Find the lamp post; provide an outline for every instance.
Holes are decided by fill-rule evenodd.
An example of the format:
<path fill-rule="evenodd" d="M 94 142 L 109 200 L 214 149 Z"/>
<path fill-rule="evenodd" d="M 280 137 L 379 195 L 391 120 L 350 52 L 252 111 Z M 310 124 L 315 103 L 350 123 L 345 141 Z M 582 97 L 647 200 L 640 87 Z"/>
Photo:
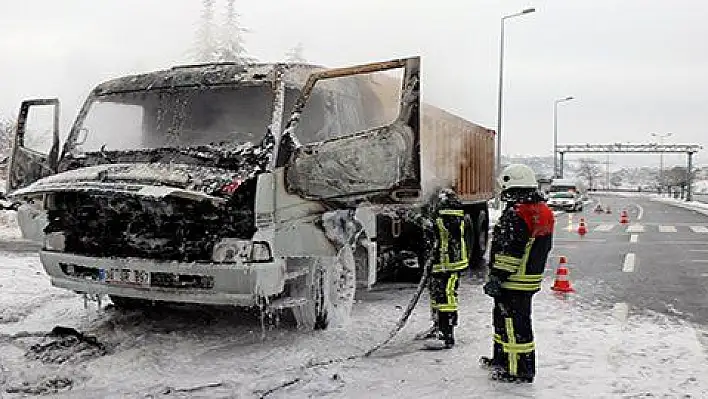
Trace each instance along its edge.
<path fill-rule="evenodd" d="M 496 176 L 501 172 L 502 122 L 502 108 L 503 86 L 503 71 L 504 49 L 504 31 L 505 21 L 512 18 L 523 15 L 535 12 L 535 8 L 528 8 L 519 12 L 501 17 L 500 44 L 499 78 L 498 87 L 498 103 L 497 126 L 497 140 L 496 163 Z M 497 196 L 496 204 L 499 208 L 499 199 Z"/>
<path fill-rule="evenodd" d="M 665 182 L 664 181 L 664 177 L 663 168 L 664 170 L 663 161 L 663 152 L 660 152 L 660 165 L 659 184 L 660 190 L 661 188 Z M 651 133 L 651 136 L 659 139 L 659 144 L 663 145 L 664 139 L 668 138 L 668 137 L 672 136 L 672 133 L 661 134 Z"/>
<path fill-rule="evenodd" d="M 553 121 L 554 137 L 554 149 L 553 153 L 554 165 L 554 178 L 563 178 L 559 174 L 558 170 L 559 170 L 558 166 L 557 153 L 558 146 L 557 133 L 557 112 L 558 104 L 564 102 L 573 100 L 575 98 L 572 96 L 568 96 L 568 97 L 560 99 L 555 100 L 554 105 Z"/>

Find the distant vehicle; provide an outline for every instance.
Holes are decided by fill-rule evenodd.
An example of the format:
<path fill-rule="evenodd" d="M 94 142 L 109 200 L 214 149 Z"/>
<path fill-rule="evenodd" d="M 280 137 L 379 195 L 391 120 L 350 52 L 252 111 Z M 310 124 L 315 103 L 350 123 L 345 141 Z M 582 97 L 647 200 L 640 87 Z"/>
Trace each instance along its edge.
<path fill-rule="evenodd" d="M 553 179 L 550 184 L 549 189 L 549 193 L 560 192 L 577 192 L 582 194 L 586 191 L 582 185 L 578 182 L 572 179 Z"/>
<path fill-rule="evenodd" d="M 559 209 L 572 212 L 579 211 L 583 211 L 583 201 L 580 194 L 576 192 L 571 192 L 568 191 L 564 192 L 556 192 L 550 193 L 549 199 L 547 205 L 553 209 Z"/>

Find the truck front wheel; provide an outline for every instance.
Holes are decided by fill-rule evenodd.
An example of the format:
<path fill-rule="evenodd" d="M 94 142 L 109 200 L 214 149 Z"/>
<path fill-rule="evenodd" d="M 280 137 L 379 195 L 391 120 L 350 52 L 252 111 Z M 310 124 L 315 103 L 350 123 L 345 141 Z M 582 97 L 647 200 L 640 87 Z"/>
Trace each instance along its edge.
<path fill-rule="evenodd" d="M 353 306 L 356 287 L 355 263 L 352 251 L 348 248 L 344 248 L 337 257 L 321 257 L 313 259 L 308 275 L 300 277 L 291 291 L 292 296 L 301 297 L 301 304 L 293 309 L 296 321 L 299 327 L 315 329 L 326 329 L 332 326 L 340 326 L 347 323 Z"/>

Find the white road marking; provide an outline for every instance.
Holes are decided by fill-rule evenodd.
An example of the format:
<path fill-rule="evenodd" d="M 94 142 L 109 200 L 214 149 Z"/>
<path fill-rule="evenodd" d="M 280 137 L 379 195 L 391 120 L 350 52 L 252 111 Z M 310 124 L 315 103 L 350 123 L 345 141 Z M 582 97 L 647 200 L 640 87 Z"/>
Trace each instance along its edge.
<path fill-rule="evenodd" d="M 644 210 L 642 206 L 638 204 L 635 204 L 638 209 L 638 212 L 637 221 L 640 221 L 642 219 L 644 212 Z"/>
<path fill-rule="evenodd" d="M 691 226 L 689 227 L 693 232 L 698 233 L 708 233 L 708 227 L 704 226 Z"/>
<path fill-rule="evenodd" d="M 582 238 L 578 239 L 562 238 L 554 238 L 553 241 L 556 242 L 566 242 L 577 243 L 584 242 L 589 243 L 587 242 L 603 243 L 607 241 L 606 239 L 602 239 Z"/>
<path fill-rule="evenodd" d="M 595 229 L 595 231 L 600 232 L 607 232 L 611 231 L 614 227 L 616 225 L 612 224 L 600 224 L 602 225 L 598 225 Z"/>
<path fill-rule="evenodd" d="M 703 273 L 702 272 L 701 277 L 708 277 L 708 273 Z"/>
<path fill-rule="evenodd" d="M 630 243 L 638 243 L 639 237 L 639 235 L 637 234 L 632 234 L 630 237 Z"/>
<path fill-rule="evenodd" d="M 635 268 L 636 256 L 634 253 L 627 253 L 625 257 L 622 271 L 625 272 L 633 272 Z"/>
<path fill-rule="evenodd" d="M 567 229 L 569 232 L 573 230 L 573 216 L 572 214 L 568 214 L 568 224 Z"/>
<path fill-rule="evenodd" d="M 708 249 L 689 249 L 690 252 L 708 252 Z"/>
<path fill-rule="evenodd" d="M 628 227 L 626 231 L 628 232 L 626 233 L 643 233 L 644 231 L 644 226 L 640 224 L 633 224 Z"/>
<path fill-rule="evenodd" d="M 704 259 L 693 259 L 695 260 L 691 260 L 691 262 L 698 263 L 708 263 L 708 260 Z"/>
<path fill-rule="evenodd" d="M 616 303 L 613 308 L 613 316 L 618 320 L 622 322 L 626 321 L 628 317 L 629 308 L 628 304 L 624 302 L 619 302 L 621 303 Z"/>
<path fill-rule="evenodd" d="M 675 245 L 700 245 L 705 246 L 707 242 L 703 241 L 691 241 L 687 240 L 683 241 L 676 240 L 672 240 L 670 241 L 652 241 L 652 244 L 656 244 L 656 245 L 660 244 Z"/>
<path fill-rule="evenodd" d="M 677 231 L 676 227 L 675 226 L 671 226 L 659 225 L 658 228 L 660 233 L 676 233 Z"/>

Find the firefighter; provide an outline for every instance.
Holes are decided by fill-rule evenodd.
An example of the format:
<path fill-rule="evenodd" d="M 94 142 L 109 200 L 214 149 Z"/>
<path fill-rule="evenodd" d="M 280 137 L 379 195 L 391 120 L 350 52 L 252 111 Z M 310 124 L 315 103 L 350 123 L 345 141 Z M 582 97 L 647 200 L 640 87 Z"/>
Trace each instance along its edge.
<path fill-rule="evenodd" d="M 458 293 L 460 272 L 468 267 L 468 252 L 465 240 L 465 229 L 469 227 L 461 204 L 453 190 L 449 189 L 442 189 L 433 203 L 429 215 L 430 223 L 434 245 L 431 264 L 432 269 L 428 287 L 430 296 L 431 316 L 433 320 L 433 326 L 428 330 L 418 335 L 417 339 L 426 339 L 437 338 L 442 341 L 442 348 L 449 349 L 455 345 L 454 328 L 458 323 Z"/>
<path fill-rule="evenodd" d="M 506 206 L 494 229 L 490 256 L 488 281 L 484 286 L 484 292 L 494 298 L 493 319 L 494 333 L 492 358 L 482 357 L 480 361 L 482 365 L 489 368 L 491 379 L 507 382 L 533 382 L 535 375 L 535 347 L 533 336 L 531 314 L 533 295 L 540 290 L 545 266 L 551 248 L 555 221 L 553 213 L 548 207 L 538 191 L 535 174 L 528 166 L 516 164 L 505 167 L 498 179 L 501 197 Z"/>

